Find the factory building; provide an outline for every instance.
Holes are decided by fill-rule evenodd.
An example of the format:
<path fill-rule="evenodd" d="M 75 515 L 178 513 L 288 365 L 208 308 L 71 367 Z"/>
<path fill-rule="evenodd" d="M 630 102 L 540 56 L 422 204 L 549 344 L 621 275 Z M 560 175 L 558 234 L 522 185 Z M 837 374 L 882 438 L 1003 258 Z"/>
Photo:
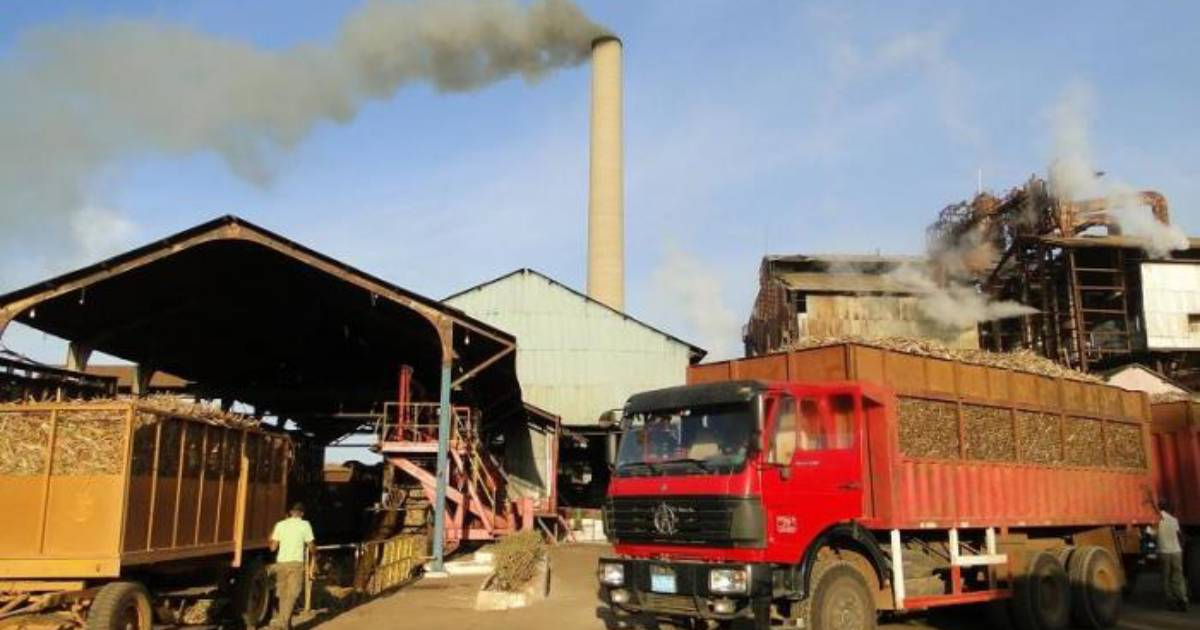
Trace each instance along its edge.
<path fill-rule="evenodd" d="M 564 439 L 564 458 L 559 468 L 568 479 L 559 485 L 563 502 L 570 502 L 572 484 L 582 495 L 602 494 L 606 484 L 605 435 L 611 430 L 612 420 L 627 398 L 635 392 L 684 384 L 687 367 L 702 360 L 705 351 L 602 303 L 532 269 L 521 269 L 447 297 L 443 302 L 481 321 L 512 334 L 520 341 L 516 351 L 517 374 L 524 400 L 561 418 L 564 435 L 575 440 Z M 571 445 L 582 445 L 579 461 L 571 461 Z M 576 499 L 593 502 L 584 495 Z"/>
<path fill-rule="evenodd" d="M 910 285 L 897 281 L 893 274 L 903 267 L 921 270 L 927 264 L 924 258 L 904 256 L 852 255 L 789 255 L 764 257 L 760 268 L 758 293 L 748 322 L 743 331 L 746 356 L 756 356 L 782 350 L 802 337 L 834 337 L 851 336 L 868 338 L 901 337 L 934 339 L 953 347 L 978 348 L 976 327 L 952 328 L 931 321 L 923 315 L 920 306 L 921 297 Z"/>

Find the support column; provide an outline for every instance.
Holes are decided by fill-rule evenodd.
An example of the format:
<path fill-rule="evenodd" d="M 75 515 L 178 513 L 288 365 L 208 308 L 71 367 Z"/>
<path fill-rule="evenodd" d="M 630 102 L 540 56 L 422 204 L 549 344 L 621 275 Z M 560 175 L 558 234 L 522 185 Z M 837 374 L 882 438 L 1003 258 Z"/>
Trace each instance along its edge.
<path fill-rule="evenodd" d="M 141 364 L 135 365 L 133 377 L 131 385 L 131 393 L 136 397 L 143 397 L 149 394 L 151 381 L 156 371 L 152 366 Z"/>
<path fill-rule="evenodd" d="M 453 324 L 448 322 L 438 327 L 442 338 L 442 358 L 439 393 L 439 419 L 435 502 L 434 503 L 433 555 L 431 570 L 435 572 L 442 572 L 444 568 L 447 487 L 449 479 L 449 468 L 448 453 L 451 429 L 451 416 L 450 399 L 453 358 Z"/>
<path fill-rule="evenodd" d="M 65 365 L 66 369 L 81 372 L 85 371 L 89 360 L 92 353 L 92 349 L 77 342 L 73 341 L 68 344 Z"/>

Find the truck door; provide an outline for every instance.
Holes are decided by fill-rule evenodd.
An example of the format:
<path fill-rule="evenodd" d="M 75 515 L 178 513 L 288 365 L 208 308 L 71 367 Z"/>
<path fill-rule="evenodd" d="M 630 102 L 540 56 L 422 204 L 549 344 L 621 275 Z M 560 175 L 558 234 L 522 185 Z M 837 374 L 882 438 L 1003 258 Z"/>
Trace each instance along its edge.
<path fill-rule="evenodd" d="M 771 543 L 797 557 L 820 532 L 833 524 L 863 516 L 863 491 L 861 441 L 861 412 L 857 394 L 816 392 L 798 388 L 780 395 L 774 407 L 773 441 L 768 452 L 768 464 L 763 476 L 764 502 L 768 510 L 768 534 Z"/>

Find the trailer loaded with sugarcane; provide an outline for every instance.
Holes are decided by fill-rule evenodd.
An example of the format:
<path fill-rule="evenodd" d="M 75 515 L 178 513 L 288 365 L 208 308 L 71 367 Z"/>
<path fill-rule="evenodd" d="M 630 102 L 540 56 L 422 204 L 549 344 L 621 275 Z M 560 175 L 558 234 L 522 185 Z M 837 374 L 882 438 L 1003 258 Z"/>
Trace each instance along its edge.
<path fill-rule="evenodd" d="M 28 626 L 147 629 L 157 621 L 188 623 L 189 606 L 201 596 L 229 607 L 228 614 L 253 627 L 266 621 L 270 591 L 266 557 L 271 528 L 284 513 L 291 445 L 288 435 L 267 430 L 251 420 L 196 405 L 138 400 L 0 404 L 0 496 L 4 497 L 0 520 L 0 625 L 17 620 Z"/>

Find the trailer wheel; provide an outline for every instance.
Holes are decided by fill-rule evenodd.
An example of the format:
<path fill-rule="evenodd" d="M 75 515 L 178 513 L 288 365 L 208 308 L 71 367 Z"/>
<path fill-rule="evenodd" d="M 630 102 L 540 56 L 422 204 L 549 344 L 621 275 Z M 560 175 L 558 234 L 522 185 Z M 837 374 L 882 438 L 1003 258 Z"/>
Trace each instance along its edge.
<path fill-rule="evenodd" d="M 1121 576 L 1116 562 L 1111 553 L 1100 547 L 1090 546 L 1079 549 L 1072 557 L 1068 566 L 1068 572 L 1072 593 L 1072 616 L 1077 626 L 1099 630 L 1115 625 L 1120 613 L 1122 601 Z"/>
<path fill-rule="evenodd" d="M 136 582 L 113 582 L 102 586 L 97 593 L 87 614 L 86 623 L 87 630 L 151 630 L 153 623 L 153 614 L 150 597 L 144 586 Z"/>
<path fill-rule="evenodd" d="M 233 597 L 234 613 L 246 628 L 256 628 L 266 623 L 270 608 L 271 592 L 271 580 L 266 567 L 260 559 L 251 559 L 241 569 L 235 580 Z"/>
<path fill-rule="evenodd" d="M 1200 601 L 1200 540 L 1191 540 L 1186 548 L 1185 563 L 1185 574 L 1191 593 L 1191 597 L 1193 601 Z"/>
<path fill-rule="evenodd" d="M 1064 630 L 1070 622 L 1070 586 L 1066 572 L 1055 555 L 1048 552 L 1036 552 L 1029 557 L 1026 574 L 1016 579 L 1010 605 L 1015 626 L 1020 630 Z"/>
<path fill-rule="evenodd" d="M 807 609 L 811 622 L 807 627 L 817 630 L 873 630 L 876 626 L 877 614 L 874 599 L 863 576 L 853 564 L 840 560 L 831 562 L 818 569 L 819 573 L 812 577 L 813 587 Z"/>

